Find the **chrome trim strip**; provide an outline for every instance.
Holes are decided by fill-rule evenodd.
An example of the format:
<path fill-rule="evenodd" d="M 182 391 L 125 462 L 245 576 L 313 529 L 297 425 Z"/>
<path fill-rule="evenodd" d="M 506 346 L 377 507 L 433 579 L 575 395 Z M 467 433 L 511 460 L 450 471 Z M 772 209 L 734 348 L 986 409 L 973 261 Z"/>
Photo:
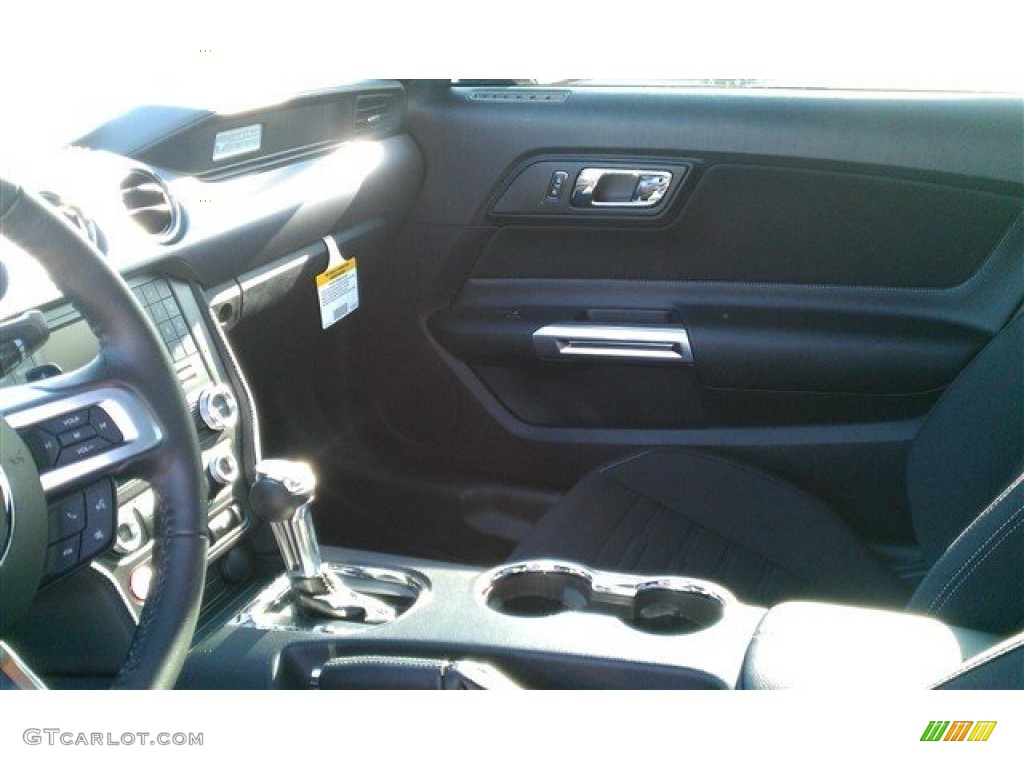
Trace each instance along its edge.
<path fill-rule="evenodd" d="M 71 412 L 101 406 L 112 419 L 122 435 L 124 443 L 111 450 L 72 464 L 42 472 L 40 478 L 44 492 L 51 493 L 91 475 L 98 474 L 117 467 L 126 461 L 153 449 L 163 441 L 163 434 L 155 419 L 141 400 L 127 390 L 106 387 L 79 393 L 6 415 L 7 422 L 15 429 L 23 429 Z"/>
<path fill-rule="evenodd" d="M 739 601 L 728 589 L 716 583 L 702 579 L 680 576 L 640 576 L 592 569 L 574 562 L 546 559 L 519 561 L 484 572 L 477 580 L 477 595 L 485 604 L 492 590 L 503 580 L 521 574 L 564 576 L 576 577 L 588 583 L 593 595 L 607 602 L 630 602 L 647 591 L 664 590 L 686 594 L 700 595 L 725 606 Z"/>
<path fill-rule="evenodd" d="M 723 606 L 726 604 L 726 599 L 723 595 L 725 589 L 701 580 L 678 577 L 667 577 L 646 581 L 636 584 L 635 589 L 637 597 L 648 591 L 666 591 L 699 596 L 716 602 Z"/>
<path fill-rule="evenodd" d="M 116 593 L 134 625 L 137 626 L 140 620 L 142 609 L 142 605 L 134 604 L 125 588 L 118 579 L 114 572 L 104 565 L 94 559 L 90 563 L 90 568 L 108 581 Z"/>
<path fill-rule="evenodd" d="M 693 355 L 687 331 L 680 326 L 649 326 L 597 325 L 582 323 L 563 323 L 541 327 L 533 333 L 533 343 L 538 356 L 547 359 L 554 359 L 570 357 L 592 357 L 625 360 L 669 362 L 679 364 L 693 363 Z"/>
<path fill-rule="evenodd" d="M 2 506 L 0 512 L 3 516 L 5 521 L 6 537 L 4 541 L 0 541 L 0 564 L 4 560 L 10 548 L 11 541 L 13 540 L 15 523 L 13 491 L 8 478 L 2 466 L 0 466 L 0 502 Z"/>

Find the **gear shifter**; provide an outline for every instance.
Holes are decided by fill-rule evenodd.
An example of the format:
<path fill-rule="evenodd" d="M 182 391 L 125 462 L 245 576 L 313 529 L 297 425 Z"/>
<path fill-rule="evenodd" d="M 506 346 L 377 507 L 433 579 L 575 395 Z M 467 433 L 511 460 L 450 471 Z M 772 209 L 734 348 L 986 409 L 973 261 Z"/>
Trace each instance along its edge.
<path fill-rule="evenodd" d="M 311 504 L 317 480 L 310 466 L 306 463 L 277 459 L 261 460 L 256 466 L 256 479 L 251 490 L 251 500 L 254 512 L 270 525 L 282 555 L 295 602 L 307 616 L 376 624 L 393 620 L 397 612 L 385 602 L 353 590 L 344 584 L 341 578 L 322 562 L 311 513 Z"/>

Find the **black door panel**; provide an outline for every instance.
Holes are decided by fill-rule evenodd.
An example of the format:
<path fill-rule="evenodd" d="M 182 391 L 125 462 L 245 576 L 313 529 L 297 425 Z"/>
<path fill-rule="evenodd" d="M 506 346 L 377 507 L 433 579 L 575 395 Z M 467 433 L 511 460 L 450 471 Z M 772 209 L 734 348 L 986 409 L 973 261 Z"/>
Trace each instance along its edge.
<path fill-rule="evenodd" d="M 453 308 L 433 313 L 429 327 L 447 350 L 474 369 L 496 398 L 520 419 L 533 425 L 674 428 L 737 425 L 835 424 L 907 418 L 924 414 L 937 396 L 1008 318 L 1020 300 L 1021 227 L 1013 226 L 973 278 L 952 289 L 889 289 L 733 283 L 565 279 L 472 279 L 466 283 Z M 533 331 L 552 322 L 630 320 L 639 309 L 657 314 L 687 329 L 694 358 L 692 370 L 674 371 L 610 364 L 540 363 L 531 340 Z M 614 381 L 629 383 L 617 398 L 610 390 Z M 624 255 L 634 261 L 645 257 L 642 249 Z M 673 397 L 665 396 L 670 381 L 678 388 Z"/>
<path fill-rule="evenodd" d="M 700 280 L 857 286 L 947 288 L 967 280 L 978 269 L 1020 211 L 1020 199 L 975 190 L 850 173 L 800 169 L 716 164 L 704 171 L 682 213 L 670 225 L 656 230 L 585 228 L 574 221 L 570 226 L 548 227 L 507 226 L 494 236 L 476 266 L 474 277 Z M 543 184 L 536 191 L 536 198 L 543 198 Z M 599 165 L 601 160 L 594 157 L 588 164 Z"/>
<path fill-rule="evenodd" d="M 577 88 L 564 101 L 479 101 L 472 98 L 474 89 L 438 85 L 409 90 L 408 123 L 431 167 L 413 217 L 436 224 L 467 225 L 492 197 L 507 169 L 540 152 L 565 154 L 696 155 L 785 158 L 832 164 L 838 171 L 855 164 L 913 175 L 949 174 L 1019 194 L 1022 181 L 1021 156 L 1024 134 L 1020 100 L 950 96 L 928 99 L 893 96 L 847 98 L 824 95 L 767 95 L 763 92 L 720 94 L 653 88 Z"/>
<path fill-rule="evenodd" d="M 912 540 L 902 482 L 907 446 L 940 392 L 1013 314 L 1022 301 L 1022 127 L 1019 100 L 716 96 L 665 89 L 573 89 L 565 100 L 538 103 L 471 100 L 472 89 L 410 88 L 408 129 L 422 150 L 427 172 L 413 216 L 385 267 L 366 271 L 358 414 L 354 418 L 377 450 L 432 470 L 528 486 L 566 488 L 587 469 L 631 450 L 652 445 L 692 447 L 737 457 L 794 480 L 818 495 L 874 541 Z M 538 357 L 532 333 L 548 324 L 568 323 L 684 327 L 693 362 L 675 365 L 594 359 L 565 362 Z M 685 164 L 688 174 L 655 215 L 634 218 L 616 211 L 575 211 L 567 200 L 545 202 L 553 174 L 563 160 L 569 189 L 583 166 Z"/>

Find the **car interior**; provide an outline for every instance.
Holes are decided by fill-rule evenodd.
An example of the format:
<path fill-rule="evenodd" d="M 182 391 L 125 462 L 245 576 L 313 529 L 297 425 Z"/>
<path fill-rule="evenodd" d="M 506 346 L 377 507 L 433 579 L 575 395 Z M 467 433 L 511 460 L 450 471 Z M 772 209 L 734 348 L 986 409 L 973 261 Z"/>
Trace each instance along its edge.
<path fill-rule="evenodd" d="M 0 174 L 0 688 L 362 689 L 1024 689 L 1024 100 L 1018 95 L 811 90 L 488 80 L 358 80 L 232 113 L 153 103 L 119 115 L 16 175 Z"/>

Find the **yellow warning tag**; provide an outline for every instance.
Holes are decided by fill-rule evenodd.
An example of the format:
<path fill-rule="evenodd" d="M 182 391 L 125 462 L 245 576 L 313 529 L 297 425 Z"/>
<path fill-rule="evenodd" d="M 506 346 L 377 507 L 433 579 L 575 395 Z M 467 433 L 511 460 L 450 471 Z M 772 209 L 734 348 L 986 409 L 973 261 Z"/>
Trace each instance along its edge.
<path fill-rule="evenodd" d="M 346 259 L 341 254 L 332 236 L 326 236 L 324 240 L 329 256 L 328 268 L 315 278 L 319 304 L 322 328 L 327 329 L 357 309 L 359 304 L 357 269 L 356 257 Z"/>

